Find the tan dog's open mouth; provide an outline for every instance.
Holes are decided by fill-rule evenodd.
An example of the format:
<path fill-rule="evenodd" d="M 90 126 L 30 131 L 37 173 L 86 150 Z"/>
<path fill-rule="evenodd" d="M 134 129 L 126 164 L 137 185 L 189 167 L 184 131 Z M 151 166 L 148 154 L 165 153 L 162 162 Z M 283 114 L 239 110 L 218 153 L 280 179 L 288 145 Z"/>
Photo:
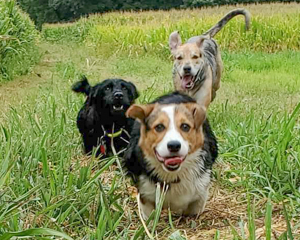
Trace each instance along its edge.
<path fill-rule="evenodd" d="M 187 74 L 181 77 L 181 84 L 182 88 L 188 90 L 193 88 L 194 86 L 194 79 L 195 77 L 189 74 Z"/>
<path fill-rule="evenodd" d="M 179 156 L 172 156 L 164 157 L 160 156 L 155 150 L 156 157 L 159 162 L 163 163 L 166 169 L 170 171 L 174 171 L 178 169 L 182 163 L 184 161 L 185 157 Z"/>

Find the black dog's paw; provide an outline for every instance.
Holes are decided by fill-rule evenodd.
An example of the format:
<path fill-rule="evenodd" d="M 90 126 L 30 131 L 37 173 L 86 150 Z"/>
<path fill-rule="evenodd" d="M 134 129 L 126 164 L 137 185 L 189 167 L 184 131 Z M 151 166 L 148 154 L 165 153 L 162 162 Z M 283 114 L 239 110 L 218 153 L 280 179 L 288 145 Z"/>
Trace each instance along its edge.
<path fill-rule="evenodd" d="M 84 77 L 83 75 L 82 79 L 74 84 L 73 83 L 72 89 L 74 92 L 81 93 L 86 93 L 84 94 L 89 95 L 91 88 L 91 87 L 85 75 Z"/>

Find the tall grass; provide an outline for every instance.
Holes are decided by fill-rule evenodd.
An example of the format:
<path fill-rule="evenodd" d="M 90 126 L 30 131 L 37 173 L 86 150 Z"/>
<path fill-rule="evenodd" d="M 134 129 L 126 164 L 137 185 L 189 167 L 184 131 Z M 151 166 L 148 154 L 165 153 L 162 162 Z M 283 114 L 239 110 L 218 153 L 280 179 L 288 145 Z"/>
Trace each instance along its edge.
<path fill-rule="evenodd" d="M 140 90 L 139 103 L 147 103 L 162 94 L 172 90 L 171 76 L 172 62 L 168 60 L 167 38 L 170 31 L 178 27 L 184 39 L 211 26 L 229 8 L 225 7 L 216 9 L 134 13 L 114 13 L 92 16 L 73 24 L 46 25 L 42 36 L 52 42 L 43 44 L 43 51 L 48 52 L 45 58 L 48 64 L 53 64 L 48 82 L 41 86 L 35 98 L 24 99 L 23 105 L 13 105 L 9 111 L 5 111 L 0 129 L 0 239 L 15 236 L 34 236 L 38 239 L 44 239 L 47 235 L 61 236 L 64 232 L 74 239 L 148 239 L 144 227 L 140 222 L 134 195 L 130 193 L 131 185 L 117 166 L 115 157 L 99 160 L 94 157 L 88 158 L 82 155 L 80 136 L 76 127 L 76 115 L 85 100 L 71 92 L 70 87 L 83 72 L 94 82 L 115 76 L 134 81 Z M 222 52 L 225 68 L 221 88 L 210 108 L 208 117 L 218 138 L 220 155 L 213 171 L 215 183 L 210 195 L 215 196 L 220 191 L 222 198 L 208 201 L 207 210 L 200 218 L 182 218 L 160 210 L 163 194 L 158 190 L 159 199 L 157 209 L 146 223 L 150 236 L 159 239 L 257 239 L 264 236 L 268 239 L 298 239 L 300 230 L 300 206 L 299 202 L 300 176 L 299 78 L 300 72 L 298 67 L 300 56 L 299 51 L 276 51 L 299 48 L 295 40 L 299 29 L 295 19 L 299 19 L 298 5 L 284 5 L 278 4 L 264 10 L 251 6 L 254 17 L 252 31 L 244 33 L 244 22 L 237 18 L 220 32 L 218 41 L 227 50 Z M 248 36 L 250 43 L 239 42 L 241 38 L 248 42 Z M 280 235 L 275 232 L 280 224 Z M 49 228 L 58 231 L 49 233 Z M 251 51 L 250 44 L 257 51 Z M 257 39 L 257 46 L 252 42 Z M 36 228 L 43 228 L 37 233 Z M 273 50 L 277 53 L 267 54 Z"/>
<path fill-rule="evenodd" d="M 111 20 L 108 24 L 97 24 L 91 28 L 85 42 L 93 44 L 98 47 L 106 46 L 117 51 L 135 53 L 158 54 L 167 57 L 169 56 L 168 43 L 168 38 L 171 32 L 175 30 L 179 30 L 184 41 L 193 36 L 199 35 L 204 32 L 217 22 L 222 16 L 217 16 L 202 18 L 196 15 L 173 22 L 169 14 L 161 23 L 156 23 L 152 25 L 148 25 L 146 20 L 144 24 L 135 25 L 129 22 L 128 24 L 119 24 L 118 21 Z M 287 19 L 281 15 L 264 17 L 258 16 L 253 16 L 251 23 L 251 31 L 245 32 L 244 27 L 244 23 L 239 19 L 232 20 L 216 37 L 221 49 L 233 51 L 258 51 L 273 52 L 290 49 L 291 50 L 300 50 L 300 37 L 298 33 L 300 30 L 299 24 L 300 18 L 300 13 L 292 15 Z"/>
<path fill-rule="evenodd" d="M 35 29 L 34 25 L 27 15 L 22 12 L 16 4 L 15 0 L 4 0 L 0 2 L 0 82 L 3 80 L 12 80 L 15 76 L 28 73 L 30 69 L 39 59 L 39 55 L 38 51 L 37 42 L 39 35 Z"/>
<path fill-rule="evenodd" d="M 228 8 L 224 7 L 208 16 L 206 9 L 198 10 L 166 11 L 162 11 L 146 13 L 111 13 L 100 15 L 92 15 L 87 19 L 83 18 L 74 25 L 63 25 L 60 27 L 53 28 L 49 25 L 45 27 L 44 34 L 47 40 L 56 39 L 66 36 L 66 40 L 70 40 L 70 36 L 79 41 L 85 41 L 87 45 L 93 45 L 102 53 L 105 48 L 107 53 L 112 52 L 117 52 L 129 54 L 156 54 L 166 58 L 169 56 L 168 45 L 168 38 L 171 32 L 175 30 L 179 30 L 183 39 L 186 40 L 192 36 L 199 35 L 207 30 L 212 26 L 219 21 Z M 238 17 L 229 22 L 221 32 L 217 34 L 216 38 L 222 50 L 237 51 L 256 51 L 273 52 L 285 50 L 300 50 L 300 27 L 299 23 L 300 19 L 300 11 L 299 5 L 295 4 L 296 9 L 298 6 L 298 11 L 289 9 L 290 13 L 272 11 L 272 7 L 264 5 L 260 8 L 270 8 L 267 14 L 262 15 L 258 8 L 249 7 L 249 10 L 253 9 L 253 15 L 251 21 L 251 30 L 246 33 L 244 29 L 244 22 L 243 17 Z"/>

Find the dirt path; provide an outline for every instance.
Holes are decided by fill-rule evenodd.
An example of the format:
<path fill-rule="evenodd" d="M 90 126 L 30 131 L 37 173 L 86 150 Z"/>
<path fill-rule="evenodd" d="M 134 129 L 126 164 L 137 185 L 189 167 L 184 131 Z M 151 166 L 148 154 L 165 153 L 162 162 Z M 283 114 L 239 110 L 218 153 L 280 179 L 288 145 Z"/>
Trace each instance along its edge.
<path fill-rule="evenodd" d="M 0 121 L 3 121 L 3 117 L 8 109 L 15 106 L 24 104 L 28 98 L 36 98 L 38 91 L 38 89 L 49 83 L 49 79 L 50 80 L 55 70 L 55 61 L 49 61 L 48 56 L 54 54 L 59 54 L 58 49 L 54 48 L 52 53 L 45 54 L 45 51 L 49 44 L 42 44 L 41 49 L 42 57 L 40 61 L 32 70 L 30 74 L 18 77 L 12 81 L 3 83 L 0 86 L 0 100 L 1 104 L 0 109 Z"/>
<path fill-rule="evenodd" d="M 42 55 L 40 62 L 35 66 L 33 68 L 30 74 L 18 77 L 12 81 L 0 84 L 0 123 L 5 119 L 5 115 L 10 108 L 18 106 L 25 104 L 31 99 L 35 99 L 38 95 L 42 88 L 46 87 L 50 85 L 55 81 L 59 81 L 59 77 L 57 75 L 57 65 L 61 62 L 68 62 L 69 59 L 71 59 L 78 63 L 78 65 L 83 65 L 83 59 L 88 58 L 90 52 L 82 48 L 81 50 L 79 46 L 75 47 L 74 44 L 67 45 L 46 43 L 44 42 L 40 44 L 40 51 Z"/>

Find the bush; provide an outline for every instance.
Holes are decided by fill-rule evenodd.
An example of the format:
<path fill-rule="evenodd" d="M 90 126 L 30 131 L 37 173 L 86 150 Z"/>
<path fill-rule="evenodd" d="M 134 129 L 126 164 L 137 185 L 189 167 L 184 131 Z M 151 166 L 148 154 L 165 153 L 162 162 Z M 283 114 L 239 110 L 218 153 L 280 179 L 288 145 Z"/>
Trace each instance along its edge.
<path fill-rule="evenodd" d="M 0 81 L 5 80 L 10 80 L 17 75 L 27 74 L 29 70 L 39 59 L 38 48 L 36 44 L 38 39 L 38 34 L 33 23 L 26 14 L 23 13 L 16 4 L 14 0 L 5 0 L 0 2 Z"/>

